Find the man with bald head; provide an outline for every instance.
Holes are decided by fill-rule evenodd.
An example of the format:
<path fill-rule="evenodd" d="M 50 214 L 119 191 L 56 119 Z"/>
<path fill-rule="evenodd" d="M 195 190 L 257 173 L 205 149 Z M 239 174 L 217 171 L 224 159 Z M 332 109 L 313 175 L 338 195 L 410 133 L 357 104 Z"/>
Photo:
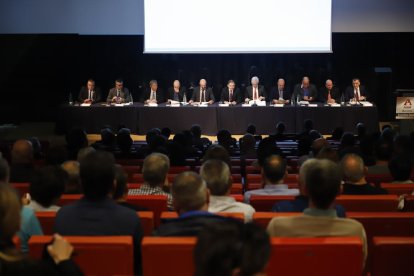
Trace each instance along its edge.
<path fill-rule="evenodd" d="M 34 168 L 33 163 L 33 150 L 32 143 L 27 140 L 18 140 L 14 143 L 11 154 L 12 156 L 10 171 L 10 182 L 29 182 Z"/>
<path fill-rule="evenodd" d="M 387 194 L 386 190 L 367 183 L 365 176 L 367 169 L 364 164 L 363 159 L 359 156 L 355 154 L 346 154 L 341 161 L 341 167 L 343 176 L 343 180 L 346 184 L 343 184 L 343 189 L 342 193 L 352 195 L 366 195 L 383 194 Z"/>
<path fill-rule="evenodd" d="M 189 102 L 190 104 L 195 103 L 202 103 L 207 102 L 208 104 L 212 104 L 215 102 L 215 98 L 211 87 L 207 87 L 207 82 L 205 79 L 201 79 L 199 83 L 199 86 L 194 88 L 192 96 L 190 101 Z"/>
<path fill-rule="evenodd" d="M 301 83 L 297 84 L 294 89 L 294 93 L 295 99 L 298 95 L 299 97 L 299 101 L 307 101 L 312 102 L 317 100 L 318 95 L 317 90 L 315 85 L 310 83 L 310 78 L 306 76 L 302 79 Z"/>
<path fill-rule="evenodd" d="M 336 87 L 331 79 L 327 79 L 323 88 L 321 88 L 319 95 L 319 100 L 324 103 L 331 104 L 339 103 L 340 101 L 340 97 L 341 97 L 339 89 Z"/>
<path fill-rule="evenodd" d="M 170 102 L 172 101 L 183 102 L 183 98 L 185 93 L 185 87 L 181 86 L 181 84 L 179 80 L 175 80 L 174 79 L 173 86 L 169 88 L 167 97 L 167 101 Z"/>
<path fill-rule="evenodd" d="M 269 97 L 269 101 L 273 104 L 288 104 L 291 98 L 291 92 L 287 89 L 284 78 L 279 78 L 277 82 L 277 83 L 276 87 L 273 87 L 270 93 Z"/>
<path fill-rule="evenodd" d="M 266 96 L 266 92 L 263 85 L 259 85 L 259 78 L 256 76 L 255 76 L 251 78 L 251 85 L 246 88 L 245 97 L 245 102 L 247 102 L 251 100 L 260 101 L 261 101 L 265 100 Z"/>

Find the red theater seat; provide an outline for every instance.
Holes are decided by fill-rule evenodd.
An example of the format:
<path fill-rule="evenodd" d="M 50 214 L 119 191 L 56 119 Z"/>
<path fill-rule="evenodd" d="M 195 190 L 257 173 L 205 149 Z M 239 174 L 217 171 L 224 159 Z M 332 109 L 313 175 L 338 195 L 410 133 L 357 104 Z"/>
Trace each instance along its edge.
<path fill-rule="evenodd" d="M 57 205 L 60 206 L 64 206 L 72 203 L 80 199 L 83 195 L 84 194 L 63 194 L 59 200 Z"/>
<path fill-rule="evenodd" d="M 17 190 L 20 196 L 21 197 L 27 193 L 29 193 L 30 185 L 30 183 L 10 183 L 10 184 L 13 188 Z"/>
<path fill-rule="evenodd" d="M 260 174 L 247 174 L 246 177 L 246 190 L 249 190 L 258 189 L 262 187 L 262 175 Z M 296 184 L 297 186 L 298 180 L 298 175 L 296 174 L 287 174 L 289 175 L 285 178 L 284 183 L 289 184 Z"/>
<path fill-rule="evenodd" d="M 252 195 L 250 198 L 250 204 L 255 208 L 256 212 L 266 212 L 270 211 L 275 203 L 286 200 L 293 201 L 295 197 L 296 196 L 285 196 L 287 195 L 281 196 L 270 196 L 256 195 Z"/>
<path fill-rule="evenodd" d="M 163 195 L 129 195 L 127 198 L 128 203 L 139 206 L 147 208 L 150 211 L 154 212 L 154 222 L 156 227 L 159 225 L 160 221 L 160 217 L 161 213 L 167 211 L 167 196 Z"/>
<path fill-rule="evenodd" d="M 347 212 L 396 212 L 398 204 L 398 197 L 395 195 L 341 195 L 336 198 L 336 204 L 343 205 Z"/>
<path fill-rule="evenodd" d="M 293 216 L 302 215 L 302 213 L 298 212 L 255 212 L 253 215 L 253 222 L 254 222 L 259 225 L 265 229 L 266 229 L 268 225 L 272 218 L 277 217 L 282 217 Z"/>
<path fill-rule="evenodd" d="M 389 194 L 393 194 L 398 195 L 407 194 L 411 195 L 414 191 L 414 184 L 407 184 L 389 183 L 381 183 L 381 186 L 382 188 L 387 190 Z"/>
<path fill-rule="evenodd" d="M 391 175 L 389 174 L 368 174 L 366 177 L 367 184 L 368 183 L 372 183 L 377 186 L 381 185 L 379 184 L 381 183 L 385 183 L 393 181 L 393 179 Z"/>
<path fill-rule="evenodd" d="M 229 193 L 234 194 L 243 194 L 243 185 L 240 183 L 233 183 L 231 188 L 231 192 Z"/>
<path fill-rule="evenodd" d="M 372 276 L 409 275 L 413 275 L 414 273 L 413 269 L 414 243 L 414 237 L 374 237 L 373 242 L 372 261 L 372 267 L 371 274 Z"/>
<path fill-rule="evenodd" d="M 244 221 L 244 215 L 243 213 L 225 212 L 218 212 L 217 215 L 234 218 L 239 220 Z M 175 212 L 163 212 L 161 215 L 161 219 L 171 219 L 178 218 L 178 214 Z"/>
<path fill-rule="evenodd" d="M 75 262 L 79 265 L 85 275 L 98 275 L 102 276 L 123 275 L 133 275 L 133 241 L 131 236 L 76 236 L 65 236 L 66 239 L 73 245 L 75 254 L 73 258 Z M 29 241 L 30 255 L 32 258 L 39 259 L 42 257 L 44 246 L 52 240 L 52 236 L 32 236 Z"/>

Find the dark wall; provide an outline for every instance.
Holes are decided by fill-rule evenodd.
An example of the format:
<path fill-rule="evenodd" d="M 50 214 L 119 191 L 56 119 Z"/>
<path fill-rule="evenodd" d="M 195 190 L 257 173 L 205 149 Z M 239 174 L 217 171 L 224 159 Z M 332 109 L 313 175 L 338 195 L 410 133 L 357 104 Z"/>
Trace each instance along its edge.
<path fill-rule="evenodd" d="M 189 88 L 191 82 L 197 85 L 199 78 L 206 78 L 217 93 L 230 77 L 240 85 L 247 84 L 251 75 L 258 75 L 262 84 L 268 87 L 275 84 L 277 77 L 284 77 L 290 87 L 299 82 L 303 75 L 308 75 L 317 86 L 321 86 L 326 78 L 332 78 L 342 90 L 351 83 L 352 77 L 359 77 L 369 90 L 380 109 L 381 120 L 393 119 L 394 108 L 392 91 L 396 88 L 414 88 L 411 77 L 414 66 L 411 42 L 414 38 L 414 33 L 333 33 L 333 54 L 213 54 L 209 55 L 143 54 L 143 36 L 80 36 L 75 34 L 41 35 L 0 35 L 0 123 L 7 123 L 25 121 L 53 120 L 59 104 L 67 101 L 69 92 L 76 97 L 80 87 L 89 78 L 94 78 L 105 93 L 111 88 L 115 79 L 122 76 L 126 85 L 134 93 L 134 100 L 138 99 L 142 86 L 147 84 L 150 79 L 157 79 L 164 90 L 177 78 L 182 80 L 183 84 Z M 392 74 L 375 73 L 374 67 L 392 67 Z"/>

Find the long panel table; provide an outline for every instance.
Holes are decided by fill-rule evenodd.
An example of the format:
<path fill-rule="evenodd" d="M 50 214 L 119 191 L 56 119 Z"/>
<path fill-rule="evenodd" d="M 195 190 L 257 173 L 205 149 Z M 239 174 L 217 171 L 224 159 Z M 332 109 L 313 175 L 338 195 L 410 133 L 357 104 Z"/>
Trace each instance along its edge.
<path fill-rule="evenodd" d="M 287 127 L 286 132 L 291 133 L 302 131 L 304 119 L 312 119 L 317 130 L 324 134 L 331 133 L 335 127 L 342 126 L 345 131 L 354 131 L 356 123 L 363 122 L 366 126 L 368 131 L 378 130 L 378 112 L 376 107 L 345 106 L 341 107 L 331 107 L 321 104 L 317 107 L 293 106 L 275 107 L 271 106 L 259 107 L 245 107 L 239 106 L 221 107 L 216 104 L 206 107 L 185 106 L 173 107 L 162 104 L 156 107 L 149 107 L 139 103 L 134 103 L 133 105 L 121 107 L 109 106 L 98 104 L 89 107 L 71 106 L 62 106 L 57 117 L 57 130 L 66 131 L 75 126 L 83 127 L 89 133 L 99 133 L 100 128 L 106 124 L 116 128 L 123 125 L 129 128 L 135 133 L 144 134 L 150 129 L 156 127 L 169 127 L 175 133 L 188 129 L 194 124 L 200 124 L 203 130 L 203 134 L 214 135 L 221 129 L 226 129 L 235 134 L 244 134 L 249 123 L 256 124 L 257 132 L 261 134 L 274 133 L 277 122 L 281 121 L 285 123 Z"/>

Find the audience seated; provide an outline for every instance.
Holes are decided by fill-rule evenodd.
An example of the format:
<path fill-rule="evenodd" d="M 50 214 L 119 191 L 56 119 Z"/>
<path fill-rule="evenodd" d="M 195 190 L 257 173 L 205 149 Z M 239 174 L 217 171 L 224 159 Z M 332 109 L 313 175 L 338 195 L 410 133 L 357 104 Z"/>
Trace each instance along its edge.
<path fill-rule="evenodd" d="M 273 135 L 268 136 L 270 137 L 276 141 L 283 141 L 288 139 L 286 135 L 284 134 L 286 127 L 286 125 L 282 122 L 278 122 L 276 126 L 276 133 Z"/>
<path fill-rule="evenodd" d="M 101 140 L 94 143 L 92 146 L 93 147 L 97 150 L 103 150 L 111 152 L 114 152 L 116 148 L 116 137 L 111 128 L 107 127 L 108 128 L 103 128 L 100 133 L 101 135 Z"/>
<path fill-rule="evenodd" d="M 201 138 L 202 130 L 200 126 L 201 125 L 194 124 L 190 129 L 190 130 L 193 135 L 193 145 L 200 150 L 203 151 L 211 145 L 211 141 L 208 138 L 202 137 Z"/>
<path fill-rule="evenodd" d="M 78 152 L 76 160 L 79 162 L 81 162 L 83 158 L 89 154 L 89 153 L 97 151 L 95 150 L 96 149 L 90 146 L 82 148 L 78 151 Z"/>
<path fill-rule="evenodd" d="M 371 166 L 368 167 L 368 173 L 371 174 L 389 174 L 390 172 L 388 168 L 388 162 L 390 159 L 392 155 L 392 144 L 389 143 L 384 140 L 379 140 L 381 141 L 378 141 L 375 147 L 374 153 L 376 158 L 376 162 L 375 165 Z"/>
<path fill-rule="evenodd" d="M 131 135 L 131 131 L 127 128 L 121 128 L 118 132 L 116 138 L 116 144 L 120 151 L 117 155 L 116 157 L 119 158 L 132 158 L 136 157 L 132 152 L 132 148 L 133 141 L 130 135 Z"/>
<path fill-rule="evenodd" d="M 341 165 L 343 177 L 345 184 L 342 185 L 343 189 L 342 193 L 346 195 L 362 195 L 387 194 L 387 191 L 379 187 L 376 187 L 367 182 L 365 176 L 367 172 L 367 168 L 364 166 L 364 162 L 362 158 L 355 154 L 348 154 L 343 157 L 341 161 Z"/>
<path fill-rule="evenodd" d="M 217 134 L 217 140 L 218 144 L 222 146 L 228 151 L 230 155 L 233 155 L 233 153 L 235 149 L 236 140 L 233 138 L 232 139 L 231 133 L 227 130 L 220 130 Z"/>
<path fill-rule="evenodd" d="M 146 157 L 144 161 L 142 170 L 144 182 L 142 186 L 138 189 L 133 189 L 129 190 L 128 195 L 167 195 L 167 205 L 168 209 L 172 210 L 173 208 L 172 197 L 170 193 L 165 191 L 163 188 L 168 186 L 168 179 L 167 177 L 170 166 L 169 158 L 165 155 L 161 153 L 152 153 Z"/>
<path fill-rule="evenodd" d="M 230 170 L 228 165 L 222 161 L 218 160 L 209 160 L 204 162 L 200 170 L 200 174 L 204 181 L 205 181 L 210 192 L 210 198 L 208 211 L 213 213 L 224 212 L 243 213 L 246 222 L 250 222 L 255 211 L 252 206 L 236 201 L 230 194 L 232 183 Z"/>
<path fill-rule="evenodd" d="M 61 207 L 56 216 L 54 228 L 54 231 L 62 235 L 83 236 L 114 236 L 123 235 L 132 236 L 134 243 L 135 271 L 139 274 L 141 260 L 140 245 L 143 234 L 139 218 L 133 210 L 120 206 L 112 200 L 111 195 L 114 189 L 115 177 L 115 161 L 111 153 L 100 151 L 89 153 L 81 162 L 80 167 L 80 175 L 84 197 L 72 204 Z"/>
<path fill-rule="evenodd" d="M 212 159 L 216 160 L 220 160 L 231 166 L 230 157 L 229 153 L 228 152 L 223 146 L 219 145 L 211 145 L 207 150 L 204 155 L 203 158 L 203 162 L 205 162 Z"/>
<path fill-rule="evenodd" d="M 306 176 L 308 168 L 315 164 L 317 159 L 309 159 L 300 167 L 299 176 L 299 187 L 300 195 L 296 196 L 293 201 L 285 200 L 287 201 L 281 201 L 275 204 L 272 208 L 272 212 L 302 212 L 309 207 L 309 196 L 306 187 Z M 344 207 L 340 205 L 334 205 L 333 207 L 336 211 L 336 215 L 339 217 L 346 217 L 346 215 Z"/>
<path fill-rule="evenodd" d="M 255 224 L 243 224 L 232 221 L 233 222 L 217 223 L 208 225 L 199 233 L 194 251 L 195 272 L 194 276 L 221 276 L 244 275 L 266 275 L 265 270 L 270 257 L 271 249 L 269 237 L 265 231 Z"/>
<path fill-rule="evenodd" d="M 412 168 L 413 170 L 413 164 L 412 159 L 408 156 L 404 155 L 404 156 L 400 155 L 393 158 L 389 161 L 388 166 L 390 173 L 391 174 L 393 179 L 393 183 L 401 183 L 399 184 L 406 183 L 410 184 L 414 183 L 411 178 Z"/>
<path fill-rule="evenodd" d="M 327 159 L 335 163 L 338 163 L 339 161 L 339 157 L 337 151 L 330 147 L 328 146 L 326 146 L 322 148 L 321 149 L 318 153 L 315 158 L 320 159 Z"/>
<path fill-rule="evenodd" d="M 338 150 L 338 151 L 340 158 L 344 157 L 347 154 L 352 153 L 362 156 L 361 150 L 357 147 L 356 143 L 356 139 L 353 133 L 349 132 L 345 132 L 342 137 L 340 143 Z"/>
<path fill-rule="evenodd" d="M 11 157 L 10 176 L 10 180 L 12 183 L 19 182 L 30 182 L 31 175 L 34 169 L 33 160 L 33 148 L 31 142 L 27 140 L 17 140 L 13 145 L 11 153 Z"/>
<path fill-rule="evenodd" d="M 45 155 L 45 164 L 53 166 L 60 165 L 67 160 L 68 160 L 68 152 L 66 147 L 60 145 L 57 145 L 50 147 L 47 151 Z"/>
<path fill-rule="evenodd" d="M 247 132 L 240 140 L 240 158 L 243 159 L 256 159 L 257 157 L 256 148 L 255 150 L 256 142 L 256 141 L 253 135 L 248 133 Z"/>
<path fill-rule="evenodd" d="M 344 132 L 343 128 L 342 127 L 339 127 L 335 128 L 332 132 L 332 133 L 331 137 L 327 138 L 327 140 L 336 141 L 340 141 L 342 136 Z"/>
<path fill-rule="evenodd" d="M 309 119 L 305 119 L 304 122 L 303 127 L 303 131 L 296 136 L 296 140 L 300 140 L 302 138 L 308 137 L 310 132 L 314 127 L 314 125 L 313 121 Z"/>
<path fill-rule="evenodd" d="M 306 191 L 309 196 L 309 208 L 305 209 L 302 216 L 284 217 L 276 217 L 271 220 L 267 229 L 270 235 L 276 237 L 308 237 L 347 236 L 356 236 L 360 237 L 363 243 L 364 260 L 367 256 L 367 241 L 365 231 L 361 223 L 351 219 L 337 217 L 336 209 L 331 208 L 336 197 L 340 193 L 341 175 L 339 167 L 334 163 L 328 160 L 313 160 L 306 171 L 305 180 L 305 187 Z"/>
<path fill-rule="evenodd" d="M 247 126 L 246 133 L 249 134 L 253 135 L 253 137 L 254 137 L 256 141 L 260 141 L 262 138 L 262 136 L 260 135 L 256 135 L 256 126 L 254 124 L 250 124 Z"/>
<path fill-rule="evenodd" d="M 4 183 L 0 183 L 0 271 L 0 275 L 4 276 L 27 275 L 57 276 L 58 275 L 83 275 L 77 266 L 70 259 L 74 249 L 65 239 L 58 235 L 55 236 L 53 241 L 45 250 L 52 260 L 52 263 L 44 261 L 37 261 L 29 259 L 26 255 L 15 247 L 13 242 L 13 238 L 21 227 L 21 203 L 14 190 Z"/>
<path fill-rule="evenodd" d="M 78 151 L 83 148 L 88 146 L 88 142 L 87 135 L 84 129 L 78 127 L 71 129 L 66 135 L 66 140 L 68 152 L 68 156 L 70 160 L 76 160 L 78 155 Z"/>
<path fill-rule="evenodd" d="M 172 191 L 174 202 L 174 209 L 178 212 L 179 217 L 175 219 L 163 220 L 163 222 L 155 232 L 155 236 L 196 236 L 205 225 L 212 223 L 221 223 L 231 219 L 208 212 L 209 194 L 205 181 L 197 174 L 193 172 L 184 172 L 178 175 L 177 175 L 172 185 Z"/>
<path fill-rule="evenodd" d="M 82 192 L 80 179 L 80 175 L 79 171 L 80 165 L 78 161 L 69 160 L 67 161 L 66 161 L 61 165 L 62 169 L 66 171 L 68 177 L 65 188 L 64 194 L 81 194 Z M 88 148 L 83 148 L 86 149 Z"/>
<path fill-rule="evenodd" d="M 45 166 L 34 171 L 30 185 L 30 202 L 28 207 L 32 208 L 35 212 L 52 211 L 58 211 L 60 207 L 55 204 L 59 201 L 61 196 L 64 192 L 68 177 L 67 173 L 59 166 Z"/>
<path fill-rule="evenodd" d="M 247 191 L 244 196 L 245 202 L 248 203 L 250 202 L 250 197 L 253 195 L 299 195 L 299 189 L 289 189 L 287 184 L 283 184 L 284 180 L 287 176 L 287 169 L 286 160 L 281 157 L 277 155 L 271 155 L 265 159 L 261 169 L 263 181 L 263 188 L 255 190 Z"/>
<path fill-rule="evenodd" d="M 123 169 L 121 165 L 116 164 L 115 167 L 115 182 L 116 182 L 114 191 L 113 192 L 113 200 L 119 204 L 120 205 L 126 207 L 135 211 L 147 211 L 147 209 L 139 206 L 133 205 L 127 202 L 128 191 L 127 180 L 127 175 L 125 171 Z"/>

